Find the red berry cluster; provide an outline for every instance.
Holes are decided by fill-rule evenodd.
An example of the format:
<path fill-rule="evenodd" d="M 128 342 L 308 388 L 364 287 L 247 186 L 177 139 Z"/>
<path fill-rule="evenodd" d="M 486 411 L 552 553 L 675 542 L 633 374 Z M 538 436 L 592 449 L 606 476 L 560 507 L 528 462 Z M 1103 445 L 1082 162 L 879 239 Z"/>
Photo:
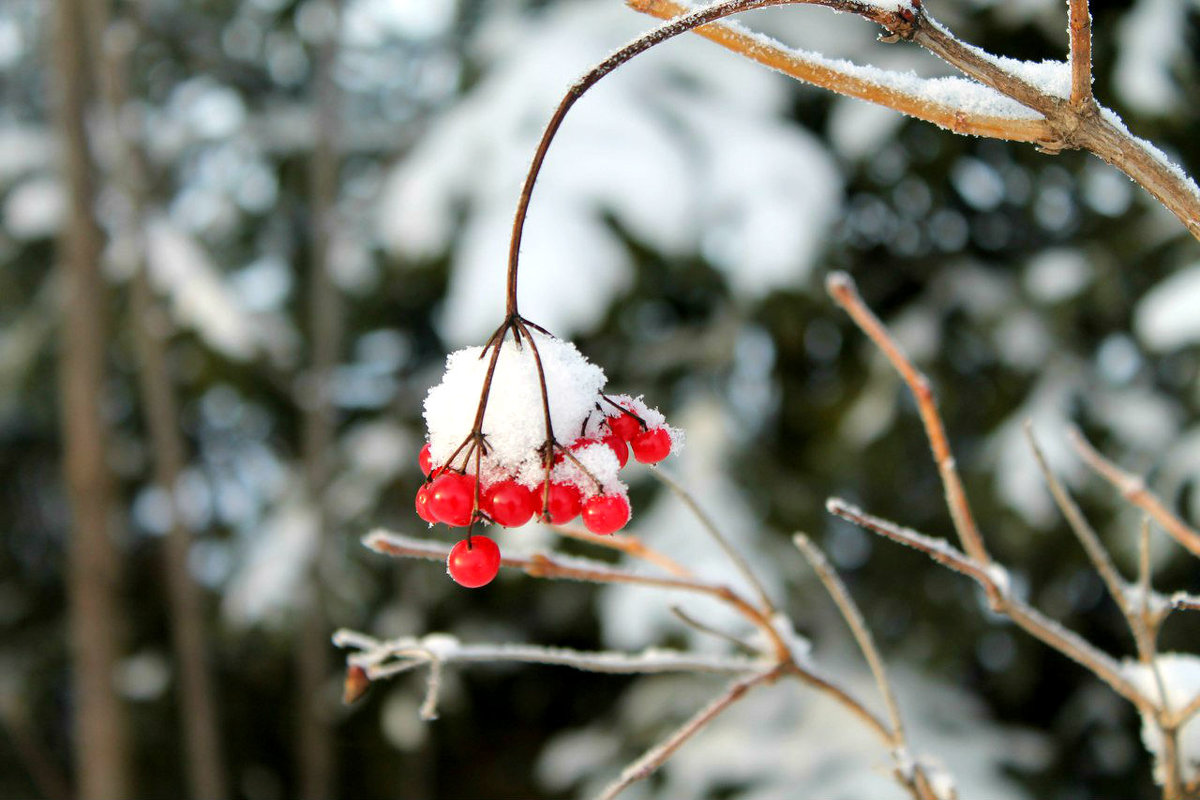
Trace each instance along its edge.
<path fill-rule="evenodd" d="M 544 479 L 530 487 L 528 473 L 523 481 L 511 476 L 481 486 L 474 474 L 433 463 L 430 444 L 426 443 L 419 453 L 419 464 L 427 479 L 416 494 L 416 513 L 429 524 L 443 523 L 451 527 L 468 527 L 477 522 L 488 522 L 504 527 L 520 527 L 537 516 L 539 520 L 561 526 L 579 517 L 588 531 L 600 535 L 612 534 L 625 526 L 631 518 L 631 508 L 621 483 L 619 491 L 605 491 L 594 477 L 589 492 L 571 481 L 551 478 L 551 468 L 570 460 L 587 473 L 575 454 L 597 445 L 609 447 L 621 468 L 627 464 L 630 453 L 640 463 L 653 464 L 665 459 L 672 450 L 672 432 L 665 426 L 651 427 L 632 408 L 645 408 L 627 396 L 615 400 L 605 397 L 609 412 L 584 427 L 590 429 L 567 446 L 556 444 L 550 465 L 543 468 Z M 489 583 L 498 572 L 501 558 L 498 546 L 489 537 L 469 534 L 451 550 L 447 565 L 450 576 L 460 584 L 472 589 Z"/>

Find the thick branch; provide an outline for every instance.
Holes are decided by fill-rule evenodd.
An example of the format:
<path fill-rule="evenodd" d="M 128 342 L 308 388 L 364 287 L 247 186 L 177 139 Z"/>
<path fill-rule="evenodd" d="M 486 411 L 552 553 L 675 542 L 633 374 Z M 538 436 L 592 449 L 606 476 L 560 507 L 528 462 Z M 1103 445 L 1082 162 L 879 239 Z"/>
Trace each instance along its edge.
<path fill-rule="evenodd" d="M 1050 138 L 1051 133 L 1044 120 L 1029 116 L 1010 117 L 975 112 L 908 91 L 900 86 L 895 73 L 852 65 L 811 53 L 788 48 L 764 36 L 747 32 L 735 23 L 722 22 L 709 24 L 695 29 L 697 34 L 761 64 L 801 81 L 847 96 L 887 107 L 906 115 L 929 122 L 957 133 L 1014 141 L 1037 142 Z M 669 19 L 684 13 L 689 9 L 671 0 L 628 0 L 629 5 L 636 10 L 663 19 Z M 905 88 L 912 85 L 911 76 L 903 76 Z M 932 86 L 935 81 L 926 81 L 925 86 Z"/>

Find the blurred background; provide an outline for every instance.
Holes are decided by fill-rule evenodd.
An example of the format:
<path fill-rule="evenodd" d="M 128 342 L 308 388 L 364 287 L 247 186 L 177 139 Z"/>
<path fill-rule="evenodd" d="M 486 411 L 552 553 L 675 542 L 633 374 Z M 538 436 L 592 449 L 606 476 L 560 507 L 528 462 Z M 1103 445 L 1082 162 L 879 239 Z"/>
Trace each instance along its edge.
<path fill-rule="evenodd" d="M 508 573 L 481 591 L 460 590 L 436 564 L 386 561 L 358 544 L 373 526 L 423 535 L 414 507 L 423 397 L 451 349 L 481 342 L 500 321 L 508 225 L 537 136 L 564 89 L 593 62 L 655 23 L 612 0 L 5 0 L 0 18 L 0 797 L 551 798 L 587 795 L 720 690 L 719 678 L 594 676 L 554 667 L 479 666 L 448 671 L 439 721 L 418 720 L 426 676 L 415 673 L 377 686 L 353 707 L 340 706 L 342 657 L 328 640 L 339 626 L 388 637 L 446 631 L 468 642 L 526 642 L 587 648 L 724 647 L 679 623 L 662 593 L 543 582 Z M 666 463 L 749 555 L 826 666 L 869 693 L 869 679 L 821 589 L 790 545 L 790 531 L 811 532 L 849 582 L 891 665 L 917 750 L 942 759 L 967 798 L 1155 798 L 1134 712 L 1083 670 L 988 614 L 967 581 L 825 515 L 823 500 L 834 493 L 934 536 L 952 532 L 917 416 L 899 381 L 822 293 L 823 275 L 844 268 L 932 379 L 988 544 L 1037 606 L 1120 657 L 1133 649 L 1119 615 L 1052 506 L 1019 430 L 1027 417 L 1123 569 L 1133 572 L 1138 517 L 1073 458 L 1064 429 L 1076 423 L 1111 457 L 1141 474 L 1184 519 L 1200 523 L 1200 255 L 1195 241 L 1139 188 L 1093 157 L 961 137 L 790 81 L 701 40 L 683 36 L 605 79 L 568 117 L 535 193 L 523 254 L 522 311 L 606 368 L 612 390 L 645 395 L 688 433 L 688 448 Z M 829 702 L 791 685 L 761 692 L 730 711 L 629 798 L 892 798 L 885 754 Z M 1096 95 L 1185 166 L 1200 169 L 1199 3 L 1173 0 L 1095 2 Z M 931 11 L 966 40 L 1018 59 L 1062 59 L 1066 24 L 1062 0 L 930 0 Z M 900 70 L 943 75 L 946 68 L 914 47 L 877 43 L 872 25 L 811 7 L 756 12 L 742 20 L 791 44 Z M 633 475 L 634 532 L 718 579 L 736 580 L 694 521 L 643 472 Z M 1157 586 L 1200 591 L 1195 562 L 1156 531 Z M 1164 630 L 1163 650 L 1194 647 L 1197 624 L 1177 618 Z M 534 529 L 500 534 L 505 541 L 571 549 Z"/>

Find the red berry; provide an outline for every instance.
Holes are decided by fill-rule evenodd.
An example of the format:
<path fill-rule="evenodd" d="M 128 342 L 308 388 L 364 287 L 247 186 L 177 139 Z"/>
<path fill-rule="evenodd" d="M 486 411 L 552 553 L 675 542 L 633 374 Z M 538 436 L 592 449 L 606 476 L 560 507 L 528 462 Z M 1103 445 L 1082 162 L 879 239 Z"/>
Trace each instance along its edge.
<path fill-rule="evenodd" d="M 420 468 L 424 475 L 429 476 L 432 470 L 432 465 L 431 446 L 427 442 L 420 451 L 418 460 Z"/>
<path fill-rule="evenodd" d="M 450 472 L 442 475 L 429 484 L 430 496 L 428 507 L 438 521 L 454 527 L 466 526 L 470 523 L 474 508 L 475 477 L 463 474 Z"/>
<path fill-rule="evenodd" d="M 431 499 L 430 484 L 425 484 L 417 491 L 415 502 L 416 512 L 422 519 L 431 524 L 435 524 L 439 521 L 429 505 Z"/>
<path fill-rule="evenodd" d="M 620 495 L 600 495 L 589 498 L 583 506 L 582 517 L 585 527 L 593 533 L 603 535 L 610 534 L 624 527 L 630 519 L 631 511 L 628 500 Z"/>
<path fill-rule="evenodd" d="M 629 413 L 623 412 L 613 416 L 607 417 L 607 422 L 609 429 L 623 440 L 628 441 L 643 430 L 642 424 L 637 417 Z"/>
<path fill-rule="evenodd" d="M 451 549 L 447 561 L 447 571 L 454 581 L 467 588 L 478 588 L 490 582 L 498 573 L 501 559 L 501 555 L 498 547 L 493 540 L 485 536 L 477 535 L 460 541 Z"/>
<path fill-rule="evenodd" d="M 601 440 L 603 444 L 607 445 L 615 454 L 620 467 L 624 467 L 628 461 L 629 455 L 629 449 L 624 439 L 614 433 L 610 433 Z"/>
<path fill-rule="evenodd" d="M 564 524 L 575 518 L 579 514 L 583 504 L 581 492 L 574 486 L 569 484 L 553 483 L 549 486 L 548 501 L 544 490 L 546 485 L 542 483 L 535 493 L 535 502 L 539 508 L 545 499 L 547 513 L 539 513 L 539 517 L 544 521 L 548 521 L 552 524 Z"/>
<path fill-rule="evenodd" d="M 642 463 L 653 464 L 661 461 L 669 455 L 671 448 L 671 436 L 665 428 L 655 428 L 644 431 L 633 437 L 630 443 L 635 459 Z"/>
<path fill-rule="evenodd" d="M 538 503 L 530 489 L 514 481 L 506 480 L 492 485 L 485 490 L 481 501 L 482 509 L 499 525 L 507 527 L 518 527 L 527 523 L 533 515 L 537 507 Z"/>

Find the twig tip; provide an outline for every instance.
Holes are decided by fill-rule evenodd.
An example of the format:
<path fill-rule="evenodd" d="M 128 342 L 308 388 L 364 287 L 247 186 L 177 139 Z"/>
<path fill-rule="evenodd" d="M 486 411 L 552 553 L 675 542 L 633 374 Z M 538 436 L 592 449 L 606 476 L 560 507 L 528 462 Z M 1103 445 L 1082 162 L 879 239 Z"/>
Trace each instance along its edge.
<path fill-rule="evenodd" d="M 828 274 L 825 281 L 825 286 L 828 293 L 836 298 L 842 295 L 854 293 L 856 289 L 855 283 L 852 278 L 846 271 L 836 270 Z"/>

